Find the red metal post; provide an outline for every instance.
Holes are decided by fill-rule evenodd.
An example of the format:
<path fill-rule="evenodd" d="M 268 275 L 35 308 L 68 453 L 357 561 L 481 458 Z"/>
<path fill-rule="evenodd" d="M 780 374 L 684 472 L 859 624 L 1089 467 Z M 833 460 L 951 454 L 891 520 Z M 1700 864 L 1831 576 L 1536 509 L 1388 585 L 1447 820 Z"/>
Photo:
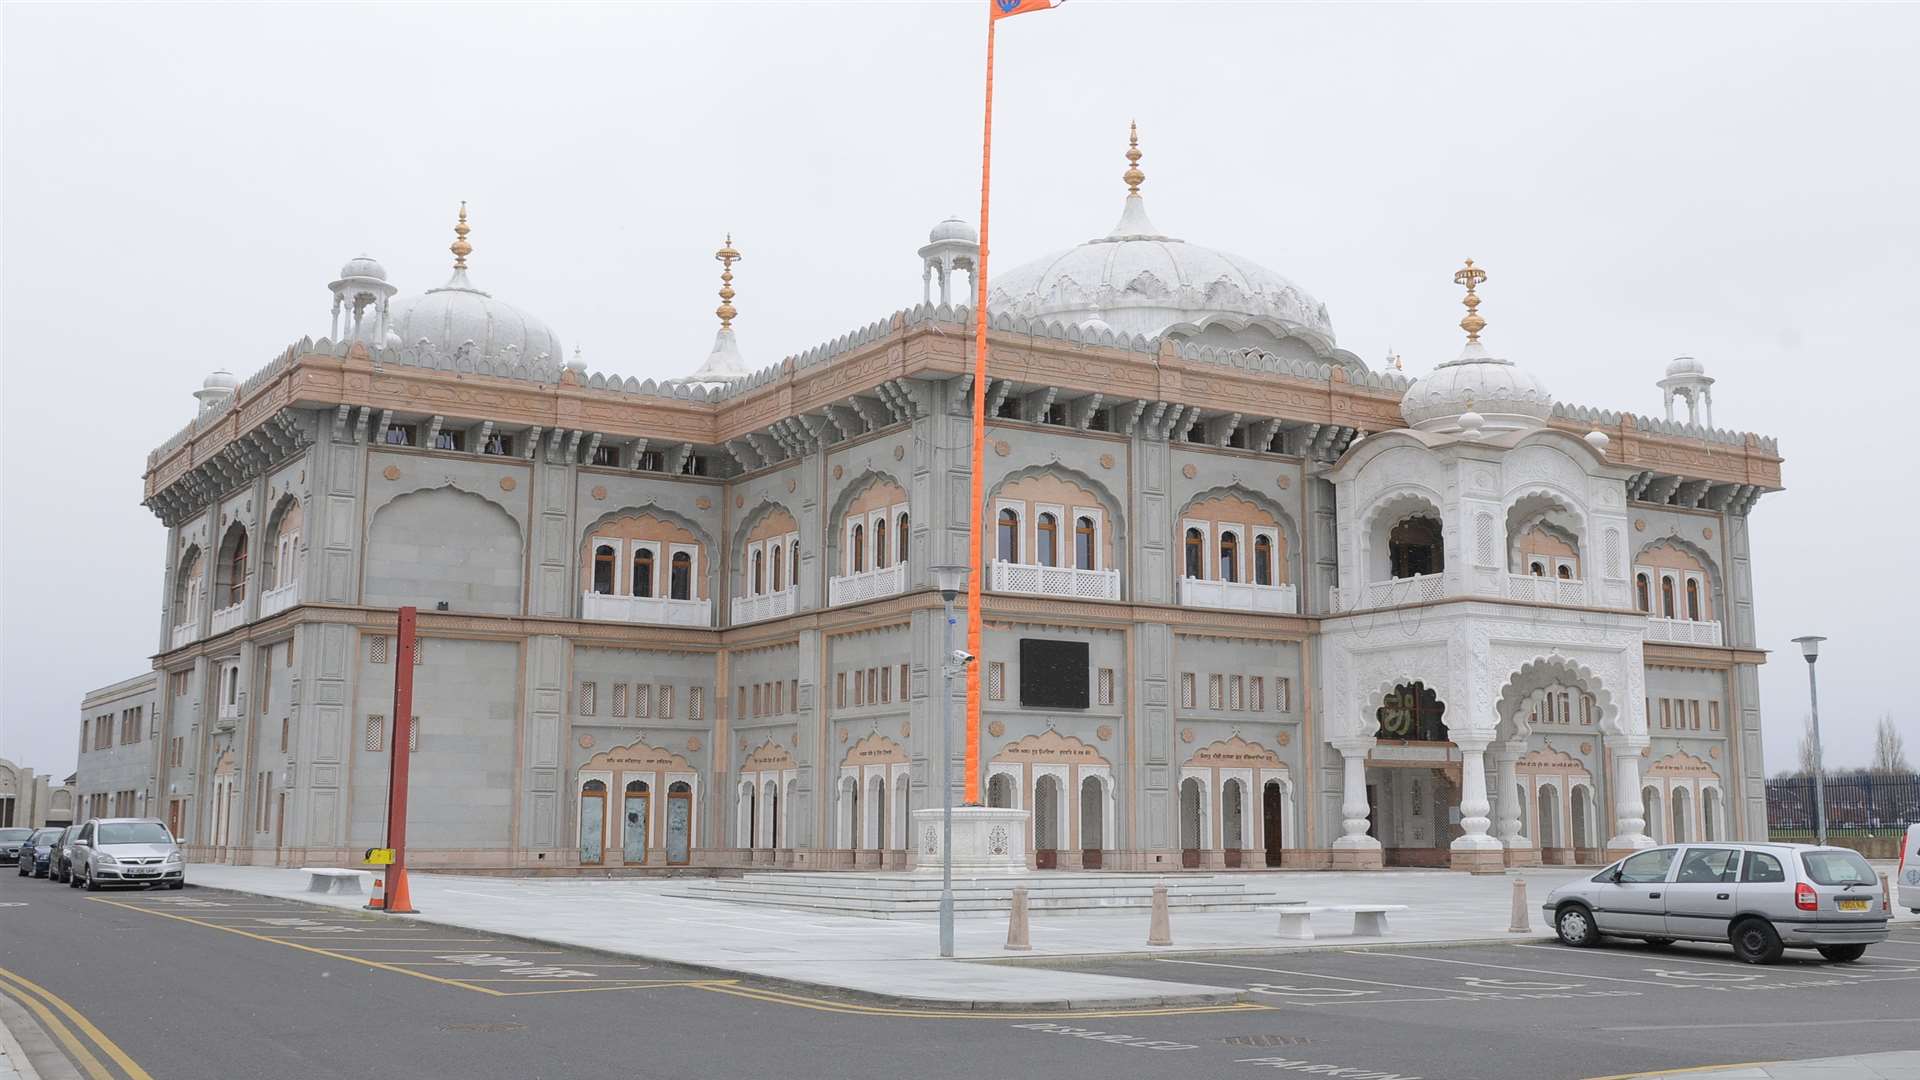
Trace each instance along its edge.
<path fill-rule="evenodd" d="M 390 758 L 390 784 L 387 827 L 387 846 L 395 852 L 393 862 L 387 869 L 387 886 L 384 910 L 390 913 L 413 913 L 405 870 L 405 850 L 413 697 L 413 659 L 416 648 L 417 609 L 410 606 L 399 608 L 395 656 L 394 714 L 393 737 Z"/>

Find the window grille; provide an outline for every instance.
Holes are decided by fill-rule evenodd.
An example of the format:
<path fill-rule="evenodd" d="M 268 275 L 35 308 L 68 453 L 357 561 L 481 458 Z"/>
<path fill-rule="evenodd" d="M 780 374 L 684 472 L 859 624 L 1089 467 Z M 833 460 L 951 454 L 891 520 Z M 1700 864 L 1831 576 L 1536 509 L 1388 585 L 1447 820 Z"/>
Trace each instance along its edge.
<path fill-rule="evenodd" d="M 853 674 L 853 687 L 854 691 L 853 706 L 858 707 L 865 705 L 865 683 L 864 672 L 856 670 Z"/>
<path fill-rule="evenodd" d="M 370 638 L 369 651 L 369 662 L 376 664 L 383 664 L 388 663 L 388 638 L 382 635 L 377 635 Z"/>
<path fill-rule="evenodd" d="M 658 716 L 663 719 L 672 719 L 674 714 L 674 687 L 670 685 L 662 685 L 659 690 L 658 699 Z"/>
<path fill-rule="evenodd" d="M 384 715 L 375 714 L 367 716 L 363 742 L 363 749 L 368 752 L 381 752 L 384 748 L 384 729 L 385 719 Z"/>
<path fill-rule="evenodd" d="M 585 717 L 591 717 L 596 715 L 597 684 L 589 681 L 584 681 L 579 684 L 578 701 L 578 715 Z"/>
<path fill-rule="evenodd" d="M 1209 709 L 1216 711 L 1221 710 L 1223 705 L 1223 676 L 1219 674 L 1210 674 L 1209 679 Z"/>
<path fill-rule="evenodd" d="M 413 666 L 421 666 L 423 662 L 424 650 L 424 639 L 416 637 L 413 645 L 412 662 Z"/>
<path fill-rule="evenodd" d="M 609 715 L 613 717 L 625 717 L 627 713 L 628 700 L 628 686 L 623 682 L 617 682 L 612 685 Z"/>
<path fill-rule="evenodd" d="M 847 683 L 846 672 L 842 671 L 835 674 L 835 707 L 843 709 L 847 706 Z"/>
<path fill-rule="evenodd" d="M 799 692 L 800 684 L 798 678 L 790 679 L 788 702 L 790 712 L 797 714 L 800 709 L 800 699 Z"/>
<path fill-rule="evenodd" d="M 410 719 L 408 738 L 408 749 L 410 753 L 418 751 L 419 747 L 421 718 L 413 715 Z"/>
<path fill-rule="evenodd" d="M 1718 701 L 1708 701 L 1708 708 L 1709 730 L 1717 731 L 1721 730 L 1720 708 Z"/>
<path fill-rule="evenodd" d="M 910 668 L 909 664 L 904 663 L 899 666 L 899 696 L 902 701 L 906 701 L 910 695 Z"/>
<path fill-rule="evenodd" d="M 988 698 L 995 701 L 1004 700 L 1005 692 L 1005 663 L 1001 661 L 993 661 L 988 664 Z"/>
<path fill-rule="evenodd" d="M 642 719 L 650 718 L 652 714 L 652 684 L 636 684 L 634 692 L 634 717 Z"/>
<path fill-rule="evenodd" d="M 1229 678 L 1229 708 L 1233 711 L 1241 711 L 1245 709 L 1244 680 L 1243 676 L 1234 675 Z"/>
<path fill-rule="evenodd" d="M 1248 676 L 1248 709 L 1255 712 L 1264 711 L 1264 678 L 1260 676 Z"/>
<path fill-rule="evenodd" d="M 893 695 L 893 670 L 889 667 L 878 670 L 879 679 L 880 701 L 884 703 L 890 703 Z"/>
<path fill-rule="evenodd" d="M 1180 676 L 1180 707 L 1187 709 L 1195 708 L 1196 696 L 1196 682 L 1194 674 L 1182 672 Z"/>
<path fill-rule="evenodd" d="M 1102 705 L 1114 705 L 1114 670 L 1110 668 L 1099 668 L 1097 679 L 1097 702 Z"/>
<path fill-rule="evenodd" d="M 1660 703 L 1660 726 L 1663 728 L 1672 728 L 1671 707 L 1671 702 L 1667 699 L 1663 698 Z"/>
<path fill-rule="evenodd" d="M 704 687 L 696 686 L 690 688 L 688 700 L 688 719 L 697 721 L 704 719 L 704 702 L 705 696 Z"/>
<path fill-rule="evenodd" d="M 1292 712 L 1291 691 L 1291 680 L 1286 677 L 1276 677 L 1274 681 L 1274 705 L 1277 711 L 1284 712 Z"/>

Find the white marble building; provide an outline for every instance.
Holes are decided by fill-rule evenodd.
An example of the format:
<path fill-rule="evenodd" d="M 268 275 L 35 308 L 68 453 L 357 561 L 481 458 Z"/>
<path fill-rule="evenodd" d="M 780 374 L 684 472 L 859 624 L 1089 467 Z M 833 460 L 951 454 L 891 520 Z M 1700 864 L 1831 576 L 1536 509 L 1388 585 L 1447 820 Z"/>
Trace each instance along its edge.
<path fill-rule="evenodd" d="M 1415 381 L 1339 348 L 1327 308 L 1295 283 L 1243 257 L 1170 236 L 1148 218 L 1135 148 L 1114 228 L 992 279 L 985 502 L 970 507 L 971 312 L 957 305 L 978 251 L 971 227 L 948 218 L 917 245 L 923 302 L 770 364 L 737 336 L 732 239 L 722 250 L 721 324 L 711 354 L 668 383 L 589 372 L 543 321 L 476 286 L 464 209 L 447 284 L 412 295 L 362 256 L 331 281 L 332 324 L 245 379 L 210 377 L 191 423 L 148 457 L 146 501 L 169 530 L 150 801 L 210 858 L 290 864 L 348 860 L 380 839 L 390 737 L 394 608 L 421 609 L 412 834 L 416 862 L 494 868 L 909 865 L 909 814 L 932 804 L 941 625 L 930 565 L 966 561 L 969 514 L 983 514 L 982 790 L 965 795 L 1031 812 L 1024 848 L 1036 866 L 1124 868 L 1509 864 L 1582 861 L 1663 838 L 1751 838 L 1765 832 L 1748 525 L 1756 497 L 1781 485 L 1773 440 L 1704 426 L 1711 381 L 1690 357 L 1673 362 L 1657 389 L 1691 409 L 1683 422 L 1557 403 L 1534 374 L 1480 342 L 1479 269 L 1467 268 L 1466 349 Z M 1621 398 L 1652 398 L 1655 371 Z"/>

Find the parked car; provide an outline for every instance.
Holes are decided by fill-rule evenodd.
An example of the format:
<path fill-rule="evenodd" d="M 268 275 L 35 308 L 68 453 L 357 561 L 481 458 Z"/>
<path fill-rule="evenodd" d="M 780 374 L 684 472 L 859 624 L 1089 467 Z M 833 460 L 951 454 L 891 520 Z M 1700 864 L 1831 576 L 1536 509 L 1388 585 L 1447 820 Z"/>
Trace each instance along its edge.
<path fill-rule="evenodd" d="M 0 828 L 0 863 L 17 864 L 22 845 L 30 838 L 34 830 L 27 828 Z"/>
<path fill-rule="evenodd" d="M 1561 942 L 1576 947 L 1592 946 L 1603 936 L 1635 937 L 1661 947 L 1682 940 L 1730 943 L 1738 959 L 1751 963 L 1775 963 L 1786 948 L 1814 948 L 1830 961 L 1849 962 L 1860 958 L 1868 946 L 1887 939 L 1890 911 L 1880 892 L 1878 877 L 1858 851 L 1799 844 L 1701 843 L 1658 847 L 1628 856 L 1587 879 L 1556 888 L 1542 905 Z"/>
<path fill-rule="evenodd" d="M 81 826 L 76 825 L 64 828 L 53 848 L 48 873 L 49 881 L 65 882 L 70 879 L 73 842 L 81 830 Z"/>
<path fill-rule="evenodd" d="M 175 890 L 184 887 L 184 854 L 163 822 L 149 818 L 106 818 L 86 822 L 76 839 L 69 885 L 95 891 L 107 885 L 148 886 L 162 883 Z"/>
<path fill-rule="evenodd" d="M 20 876 L 39 877 L 46 875 L 50 864 L 52 848 L 63 829 L 57 828 L 41 828 L 35 830 L 19 849 L 18 863 Z"/>
<path fill-rule="evenodd" d="M 1897 906 L 1906 907 L 1915 914 L 1920 914 L 1920 822 L 1908 826 L 1903 842 L 1897 878 Z"/>

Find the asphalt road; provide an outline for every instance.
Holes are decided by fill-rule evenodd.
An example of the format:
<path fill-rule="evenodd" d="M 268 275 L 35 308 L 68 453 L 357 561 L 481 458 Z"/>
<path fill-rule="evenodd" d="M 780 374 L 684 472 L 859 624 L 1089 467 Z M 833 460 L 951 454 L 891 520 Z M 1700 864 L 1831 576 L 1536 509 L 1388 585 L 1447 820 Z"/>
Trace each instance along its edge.
<path fill-rule="evenodd" d="M 1802 960 L 1769 970 L 1737 966 L 1721 950 L 1622 946 L 1590 951 L 1505 946 L 1126 961 L 1095 969 L 1246 988 L 1258 1005 L 1182 1014 L 960 1016 L 805 997 L 659 965 L 212 890 L 88 894 L 0 872 L 0 999 L 10 1023 L 34 1011 L 49 1044 L 65 1045 L 76 1076 L 99 1080 L 381 1077 L 525 1080 L 529 1078 L 1064 1078 L 1303 1075 L 1450 1080 L 1556 1080 L 1679 1066 L 1920 1046 L 1920 929 L 1853 966 Z"/>

